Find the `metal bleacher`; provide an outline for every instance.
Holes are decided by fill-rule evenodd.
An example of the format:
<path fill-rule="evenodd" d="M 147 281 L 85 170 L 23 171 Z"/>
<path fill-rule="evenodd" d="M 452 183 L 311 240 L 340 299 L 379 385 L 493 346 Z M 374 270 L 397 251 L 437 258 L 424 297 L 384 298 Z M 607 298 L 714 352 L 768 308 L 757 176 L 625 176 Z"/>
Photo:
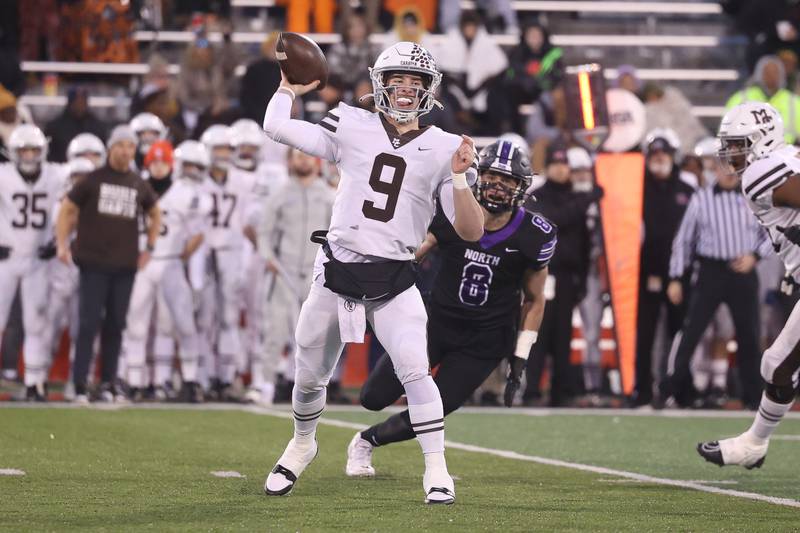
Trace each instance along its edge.
<path fill-rule="evenodd" d="M 741 36 L 731 34 L 731 25 L 718 3 L 705 1 L 686 2 L 660 1 L 528 1 L 512 1 L 521 21 L 534 17 L 548 26 L 553 44 L 564 48 L 567 65 L 598 61 L 607 67 L 606 76 L 613 79 L 616 75 L 615 67 L 625 64 L 636 66 L 641 80 L 673 84 L 680 88 L 693 104 L 693 113 L 711 124 L 722 114 L 724 98 L 737 89 L 743 76 L 745 39 Z M 139 76 L 147 72 L 147 64 L 27 62 L 21 64 L 22 71 L 33 73 L 81 74 L 83 79 L 96 75 Z M 266 31 L 253 31 L 249 21 L 254 9 L 263 14 L 277 11 L 272 0 L 232 0 L 233 18 L 236 29 L 231 40 L 243 49 L 253 50 L 267 35 Z M 169 68 L 171 73 L 178 74 L 180 52 L 195 36 L 187 31 L 142 31 L 133 34 L 143 51 L 157 47 L 172 63 Z M 118 86 L 109 88 L 101 84 L 90 100 L 90 106 L 100 109 L 113 109 L 126 104 L 127 98 Z M 22 100 L 41 114 L 52 114 L 46 110 L 63 106 L 64 97 L 27 94 Z M 492 37 L 503 47 L 510 48 L 519 42 L 517 35 L 497 34 Z M 310 34 L 322 46 L 338 42 L 339 34 Z M 220 42 L 222 35 L 212 32 L 208 37 L 213 42 Z M 371 36 L 378 44 L 386 38 L 383 34 Z M 240 65 L 236 74 L 243 74 L 246 65 Z M 462 1 L 463 8 L 472 7 L 472 2 Z M 268 26 L 277 25 L 267 14 Z"/>

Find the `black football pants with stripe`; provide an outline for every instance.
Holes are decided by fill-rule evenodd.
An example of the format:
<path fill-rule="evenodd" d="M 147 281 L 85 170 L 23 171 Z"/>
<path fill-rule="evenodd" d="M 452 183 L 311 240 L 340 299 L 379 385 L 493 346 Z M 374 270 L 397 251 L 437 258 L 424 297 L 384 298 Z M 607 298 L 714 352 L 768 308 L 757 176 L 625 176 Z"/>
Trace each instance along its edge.
<path fill-rule="evenodd" d="M 503 358 L 508 357 L 513 349 L 517 330 L 512 325 L 486 330 L 478 330 L 467 321 L 457 323 L 437 317 L 435 311 L 430 312 L 428 326 L 428 351 L 431 369 L 438 367 L 434 379 L 440 392 L 445 416 L 461 407 L 472 394 L 491 374 Z M 360 398 L 361 405 L 370 410 L 379 411 L 396 402 L 404 393 L 403 387 L 397 378 L 389 356 L 384 353 L 362 387 Z M 392 416 L 362 433 L 373 445 L 381 445 L 413 439 L 415 435 L 407 410 Z"/>
<path fill-rule="evenodd" d="M 737 273 L 731 270 L 727 261 L 701 259 L 697 281 L 693 287 L 688 310 L 681 332 L 675 337 L 667 364 L 667 375 L 661 386 L 662 396 L 676 396 L 691 386 L 690 362 L 693 353 L 719 306 L 724 303 L 729 308 L 734 325 L 736 341 L 738 346 L 736 359 L 743 404 L 752 410 L 758 406 L 761 396 L 762 383 L 759 366 L 760 358 L 759 340 L 760 336 L 760 325 L 758 293 L 758 276 L 754 270 L 746 274 Z"/>

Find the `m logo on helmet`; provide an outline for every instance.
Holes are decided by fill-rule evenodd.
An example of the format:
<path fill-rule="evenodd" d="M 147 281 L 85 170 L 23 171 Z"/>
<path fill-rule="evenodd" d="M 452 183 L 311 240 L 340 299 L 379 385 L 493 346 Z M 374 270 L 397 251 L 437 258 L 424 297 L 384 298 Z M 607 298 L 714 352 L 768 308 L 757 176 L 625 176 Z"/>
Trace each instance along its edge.
<path fill-rule="evenodd" d="M 764 124 L 768 124 L 772 122 L 772 118 L 766 109 L 758 109 L 756 110 L 751 110 L 751 114 L 753 115 L 755 122 L 759 125 Z"/>

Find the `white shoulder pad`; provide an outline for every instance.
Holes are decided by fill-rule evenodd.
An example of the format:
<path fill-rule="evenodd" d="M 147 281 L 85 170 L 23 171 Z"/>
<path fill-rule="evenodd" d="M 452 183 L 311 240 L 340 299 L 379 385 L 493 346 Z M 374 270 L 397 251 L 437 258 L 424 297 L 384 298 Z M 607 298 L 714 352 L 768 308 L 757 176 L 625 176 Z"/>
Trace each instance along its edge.
<path fill-rule="evenodd" d="M 785 182 L 796 170 L 791 168 L 783 158 L 775 155 L 771 155 L 755 161 L 746 168 L 742 178 L 742 190 L 746 198 L 751 202 L 755 204 L 766 199 L 771 206 L 771 195 L 773 190 Z"/>

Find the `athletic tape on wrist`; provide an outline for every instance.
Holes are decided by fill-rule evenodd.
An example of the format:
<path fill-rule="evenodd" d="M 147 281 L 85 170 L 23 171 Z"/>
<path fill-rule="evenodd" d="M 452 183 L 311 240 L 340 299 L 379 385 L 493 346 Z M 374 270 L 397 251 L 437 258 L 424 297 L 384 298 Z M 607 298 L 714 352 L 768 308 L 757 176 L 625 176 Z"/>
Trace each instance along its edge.
<path fill-rule="evenodd" d="M 292 99 L 293 100 L 297 97 L 294 91 L 288 87 L 284 86 L 280 86 L 278 90 L 284 92 L 289 95 Z"/>
<path fill-rule="evenodd" d="M 468 189 L 469 187 L 466 177 L 466 173 L 458 173 L 452 175 L 453 185 L 454 189 Z"/>
<path fill-rule="evenodd" d="M 517 357 L 524 359 L 528 359 L 532 347 L 536 342 L 538 338 L 538 331 L 532 330 L 524 330 L 519 333 L 514 354 Z"/>

